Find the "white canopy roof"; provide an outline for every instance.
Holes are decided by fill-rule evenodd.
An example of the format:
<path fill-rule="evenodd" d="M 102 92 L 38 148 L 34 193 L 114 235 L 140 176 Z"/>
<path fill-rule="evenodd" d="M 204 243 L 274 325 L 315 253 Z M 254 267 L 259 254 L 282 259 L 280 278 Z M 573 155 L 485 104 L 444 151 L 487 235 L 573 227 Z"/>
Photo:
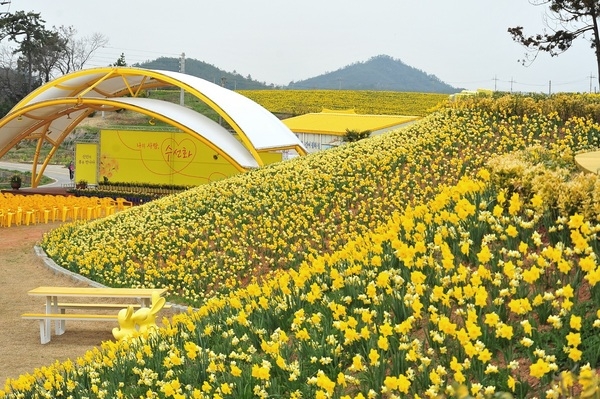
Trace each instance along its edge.
<path fill-rule="evenodd" d="M 299 146 L 304 147 L 296 135 L 284 124 L 270 112 L 255 102 L 240 94 L 197 77 L 176 72 L 164 71 L 157 71 L 166 76 L 169 76 L 185 84 L 190 88 L 197 90 L 212 101 L 227 114 L 231 120 L 240 127 L 258 151 Z"/>
<path fill-rule="evenodd" d="M 258 152 L 263 151 L 293 149 L 301 155 L 306 154 L 306 149 L 294 133 L 270 112 L 251 100 L 235 92 L 200 78 L 176 72 L 123 67 L 105 67 L 78 71 L 61 77 L 33 91 L 11 110 L 0 122 L 0 157 L 25 137 L 32 137 L 52 144 L 55 150 L 68 134 L 92 111 L 110 111 L 122 108 L 132 109 L 164 121 L 190 134 L 195 134 L 237 166 L 246 169 L 263 165 Z M 163 101 L 137 97 L 143 90 L 167 86 L 176 86 L 194 95 L 206 103 L 224 119 L 240 137 L 241 144 L 225 129 L 202 115 L 183 106 Z M 49 161 L 47 157 L 34 183 L 35 185 Z M 37 158 L 34 162 L 34 177 L 37 163 Z"/>

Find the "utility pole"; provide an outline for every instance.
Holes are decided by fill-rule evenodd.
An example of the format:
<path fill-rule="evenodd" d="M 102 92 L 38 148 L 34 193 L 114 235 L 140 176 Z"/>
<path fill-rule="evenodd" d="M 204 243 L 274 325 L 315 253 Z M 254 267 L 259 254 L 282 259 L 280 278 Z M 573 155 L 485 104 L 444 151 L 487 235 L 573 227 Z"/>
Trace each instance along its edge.
<path fill-rule="evenodd" d="M 514 81 L 512 77 L 511 76 L 510 87 L 510 93 L 514 92 L 513 91 L 513 83 Z"/>
<path fill-rule="evenodd" d="M 185 73 L 185 53 L 183 52 L 181 53 L 180 62 L 180 68 L 179 72 L 181 73 Z M 184 106 L 184 91 L 182 87 L 180 90 L 180 105 Z"/>
<path fill-rule="evenodd" d="M 498 79 L 496 75 L 495 75 L 493 79 L 494 83 L 494 91 L 497 91 L 497 83 Z"/>
<path fill-rule="evenodd" d="M 592 92 L 592 80 L 595 79 L 595 75 L 594 77 L 592 73 L 590 73 L 590 77 L 588 78 L 590 78 L 589 89 L 590 95 Z"/>
<path fill-rule="evenodd" d="M 549 82 L 548 95 L 551 95 L 551 80 L 549 80 Z"/>

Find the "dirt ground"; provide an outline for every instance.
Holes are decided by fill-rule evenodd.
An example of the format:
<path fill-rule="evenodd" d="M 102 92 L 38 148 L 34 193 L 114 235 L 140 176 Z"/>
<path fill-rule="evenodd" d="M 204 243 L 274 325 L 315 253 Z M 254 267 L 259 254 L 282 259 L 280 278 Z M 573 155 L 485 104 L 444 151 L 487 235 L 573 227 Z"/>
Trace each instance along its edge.
<path fill-rule="evenodd" d="M 7 378 L 16 378 L 20 375 L 33 372 L 35 368 L 51 365 L 56 360 L 63 361 L 83 356 L 86 352 L 106 340 L 114 340 L 111 329 L 116 326 L 116 322 L 67 322 L 66 332 L 60 336 L 53 335 L 49 343 L 42 345 L 40 341 L 39 321 L 33 320 L 22 320 L 20 314 L 30 312 L 42 313 L 45 300 L 39 297 L 31 297 L 26 293 L 31 289 L 41 286 L 85 286 L 85 284 L 63 275 L 54 272 L 45 265 L 42 259 L 37 256 L 34 250 L 35 244 L 40 242 L 44 233 L 58 226 L 58 222 L 28 226 L 0 227 L 0 318 L 0 391 Z M 163 311 L 159 319 L 170 314 Z"/>

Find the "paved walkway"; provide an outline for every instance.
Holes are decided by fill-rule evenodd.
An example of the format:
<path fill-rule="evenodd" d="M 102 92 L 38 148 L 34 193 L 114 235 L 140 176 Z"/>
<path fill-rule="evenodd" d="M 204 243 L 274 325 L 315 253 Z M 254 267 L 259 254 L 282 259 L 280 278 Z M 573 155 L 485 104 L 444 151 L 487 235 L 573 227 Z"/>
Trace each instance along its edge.
<path fill-rule="evenodd" d="M 69 171 L 65 166 L 61 165 L 48 165 L 44 172 L 44 175 L 51 178 L 55 180 L 55 181 L 51 183 L 44 186 L 45 187 L 59 187 L 67 186 L 73 184 L 69 177 Z M 15 170 L 27 172 L 31 172 L 32 168 L 32 163 L 20 163 L 0 162 L 0 169 L 11 170 Z"/>
<path fill-rule="evenodd" d="M 600 170 L 600 151 L 595 151 L 593 152 L 583 153 L 575 156 L 575 161 L 579 168 L 585 171 L 590 173 L 599 174 Z"/>

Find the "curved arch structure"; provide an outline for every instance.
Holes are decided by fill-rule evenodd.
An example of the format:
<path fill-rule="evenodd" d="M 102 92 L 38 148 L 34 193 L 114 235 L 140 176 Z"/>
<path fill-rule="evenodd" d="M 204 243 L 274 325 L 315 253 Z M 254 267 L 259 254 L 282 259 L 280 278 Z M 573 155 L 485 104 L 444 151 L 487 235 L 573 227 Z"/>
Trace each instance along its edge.
<path fill-rule="evenodd" d="M 240 171 L 263 166 L 259 152 L 294 149 L 299 155 L 305 155 L 307 151 L 297 136 L 270 112 L 246 97 L 200 78 L 176 72 L 123 67 L 105 67 L 78 71 L 59 78 L 33 91 L 14 107 L 9 114 L 0 120 L 0 158 L 11 148 L 23 139 L 28 138 L 37 140 L 32 173 L 32 186 L 37 187 L 44 170 L 60 144 L 77 125 L 93 111 L 112 111 L 123 108 L 133 110 L 165 122 L 189 134 L 194 135 L 225 158 Z M 144 90 L 166 86 L 176 86 L 195 96 L 217 112 L 239 136 L 241 143 L 220 125 L 198 113 L 183 106 L 164 101 L 138 97 Z M 45 141 L 53 146 L 38 171 L 40 149 Z"/>

